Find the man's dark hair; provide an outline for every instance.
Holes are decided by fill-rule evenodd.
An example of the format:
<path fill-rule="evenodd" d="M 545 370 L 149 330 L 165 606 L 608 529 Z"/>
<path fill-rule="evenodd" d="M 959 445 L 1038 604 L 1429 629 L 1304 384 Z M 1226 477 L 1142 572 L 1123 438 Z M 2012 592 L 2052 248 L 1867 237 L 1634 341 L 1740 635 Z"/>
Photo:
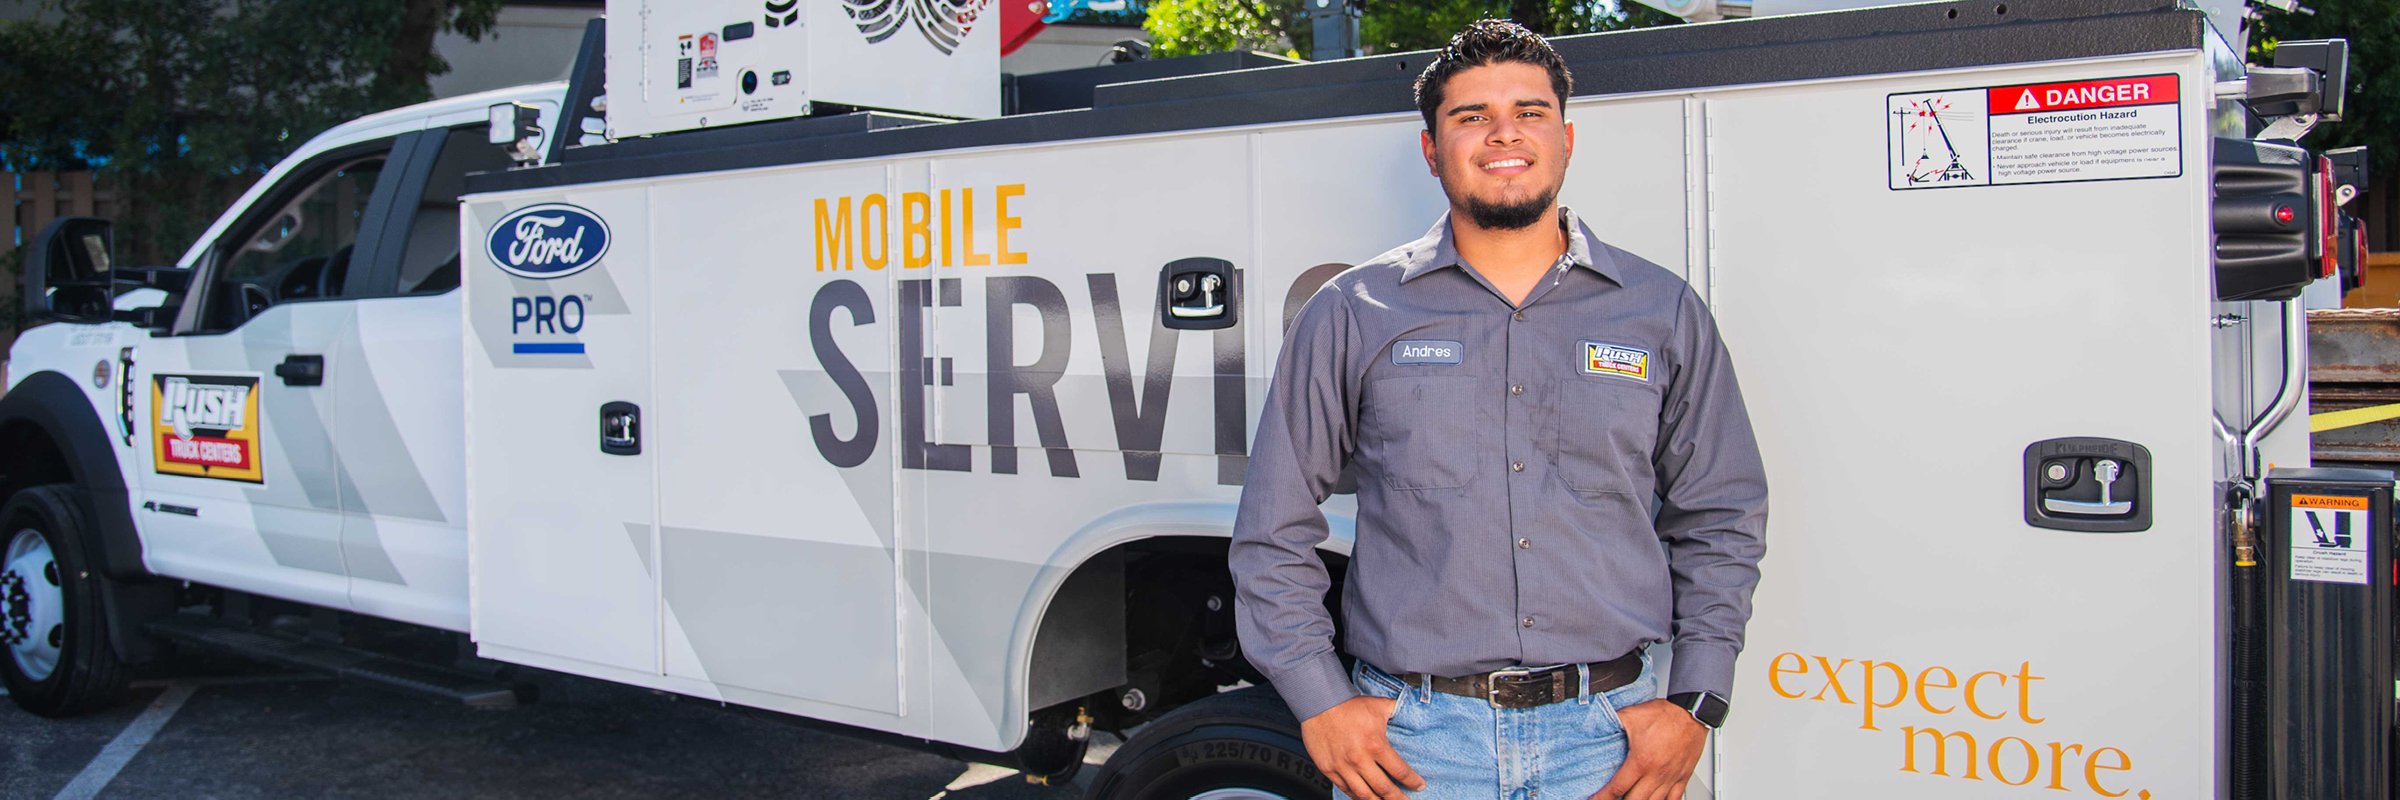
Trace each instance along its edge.
<path fill-rule="evenodd" d="M 1453 37 L 1419 76 L 1414 85 L 1414 96 L 1428 131 L 1434 130 L 1439 108 L 1444 99 L 1446 82 L 1457 73 L 1469 68 L 1498 63 L 1517 62 L 1541 67 L 1547 72 L 1563 113 L 1563 106 L 1572 89 L 1572 77 L 1562 57 L 1539 35 L 1511 21 L 1498 19 L 1483 19 L 1472 23 Z"/>

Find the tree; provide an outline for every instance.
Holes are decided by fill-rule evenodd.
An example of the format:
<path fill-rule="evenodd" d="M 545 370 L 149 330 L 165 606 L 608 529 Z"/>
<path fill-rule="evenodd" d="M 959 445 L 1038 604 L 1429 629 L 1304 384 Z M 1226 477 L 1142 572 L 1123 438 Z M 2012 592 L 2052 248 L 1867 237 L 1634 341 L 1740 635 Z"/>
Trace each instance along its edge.
<path fill-rule="evenodd" d="M 2266 11 L 2251 30 L 2250 64 L 2272 64 L 2275 47 L 2281 41 L 2332 38 L 2347 38 L 2351 51 L 2344 120 L 2321 125 L 2304 140 L 2311 149 L 2329 149 L 2361 145 L 2369 146 L 2373 180 L 2379 182 L 2400 178 L 2400 138 L 2394 135 L 2400 131 L 2400 4 L 2390 0 L 2308 0 L 2315 13 Z"/>
<path fill-rule="evenodd" d="M 1394 52 L 1438 48 L 1465 25 L 1479 18 L 1509 17 L 1544 35 L 1574 34 L 1677 23 L 1676 18 L 1643 6 L 1606 0 L 1427 0 L 1423 2 L 1381 1 L 1368 4 L 1360 22 L 1362 43 L 1369 52 Z M 1263 50 L 1297 56 L 1313 51 L 1313 33 L 1302 0 L 1155 0 L 1149 3 L 1144 25 L 1157 55 L 1170 56 L 1236 50 Z"/>
<path fill-rule="evenodd" d="M 0 23 L 0 165 L 20 171 L 89 169 L 134 199 L 135 217 L 118 221 L 119 258 L 128 263 L 162 263 L 179 254 L 218 213 L 265 171 L 308 138 L 345 119 L 430 98 L 428 78 L 449 68 L 432 50 L 433 35 L 447 29 L 477 40 L 491 31 L 502 0 L 54 0 L 37 20 Z"/>

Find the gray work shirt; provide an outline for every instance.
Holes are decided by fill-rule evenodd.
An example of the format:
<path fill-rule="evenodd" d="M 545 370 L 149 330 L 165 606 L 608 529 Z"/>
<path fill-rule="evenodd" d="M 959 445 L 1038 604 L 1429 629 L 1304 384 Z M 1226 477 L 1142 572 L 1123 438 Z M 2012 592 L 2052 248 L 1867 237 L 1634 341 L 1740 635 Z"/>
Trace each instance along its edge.
<path fill-rule="evenodd" d="M 1728 697 L 1763 551 L 1767 492 L 1763 469 L 1727 352 L 1708 310 L 1687 283 L 1670 271 L 1604 243 L 1562 209 L 1569 250 L 1516 307 L 1456 255 L 1445 216 L 1425 237 L 1336 276 L 1309 300 L 1288 333 L 1257 435 L 1231 547 L 1240 639 L 1247 654 L 1303 720 L 1355 696 L 1331 641 L 1336 629 L 1323 601 L 1331 582 L 1314 548 L 1329 536 L 1321 504 L 1348 463 L 1358 466 L 1356 535 L 1343 598 L 1345 649 L 1381 669 L 1454 676 L 1507 668 L 1608 660 L 1652 643 L 1672 641 L 1671 693 L 1709 690 Z"/>

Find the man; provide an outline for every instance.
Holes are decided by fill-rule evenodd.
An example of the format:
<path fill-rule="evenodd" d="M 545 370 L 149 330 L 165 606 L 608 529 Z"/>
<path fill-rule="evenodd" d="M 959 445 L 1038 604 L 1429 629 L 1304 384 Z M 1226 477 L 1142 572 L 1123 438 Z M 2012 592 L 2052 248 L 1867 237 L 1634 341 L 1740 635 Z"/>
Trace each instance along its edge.
<path fill-rule="evenodd" d="M 1427 236 L 1335 277 L 1310 300 L 1289 331 L 1255 445 L 1232 546 L 1240 637 L 1248 655 L 1297 713 L 1310 756 L 1344 793 L 1359 797 L 1680 799 L 1711 728 L 1722 722 L 1764 545 L 1766 482 L 1729 359 L 1707 308 L 1677 275 L 1601 242 L 1556 201 L 1575 141 L 1562 109 L 1572 85 L 1563 61 L 1540 37 L 1510 23 L 1486 19 L 1462 31 L 1417 80 L 1424 157 L 1451 206 Z M 1358 520 L 1344 598 L 1346 647 L 1357 665 L 1345 673 L 1323 598 L 1331 582 L 1314 549 L 1329 533 L 1319 508 L 1347 464 L 1358 468 Z M 1673 643 L 1668 698 L 1656 699 L 1647 645 Z"/>

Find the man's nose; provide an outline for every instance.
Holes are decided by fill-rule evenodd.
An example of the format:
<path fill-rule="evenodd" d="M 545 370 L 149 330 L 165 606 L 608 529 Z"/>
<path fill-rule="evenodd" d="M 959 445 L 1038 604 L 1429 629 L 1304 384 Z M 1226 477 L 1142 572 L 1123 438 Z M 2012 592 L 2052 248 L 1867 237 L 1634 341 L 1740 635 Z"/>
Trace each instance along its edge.
<path fill-rule="evenodd" d="M 1504 117 L 1495 121 L 1488 130 L 1487 135 L 1488 142 L 1502 145 L 1513 144 L 1522 140 L 1522 129 L 1514 119 Z"/>

